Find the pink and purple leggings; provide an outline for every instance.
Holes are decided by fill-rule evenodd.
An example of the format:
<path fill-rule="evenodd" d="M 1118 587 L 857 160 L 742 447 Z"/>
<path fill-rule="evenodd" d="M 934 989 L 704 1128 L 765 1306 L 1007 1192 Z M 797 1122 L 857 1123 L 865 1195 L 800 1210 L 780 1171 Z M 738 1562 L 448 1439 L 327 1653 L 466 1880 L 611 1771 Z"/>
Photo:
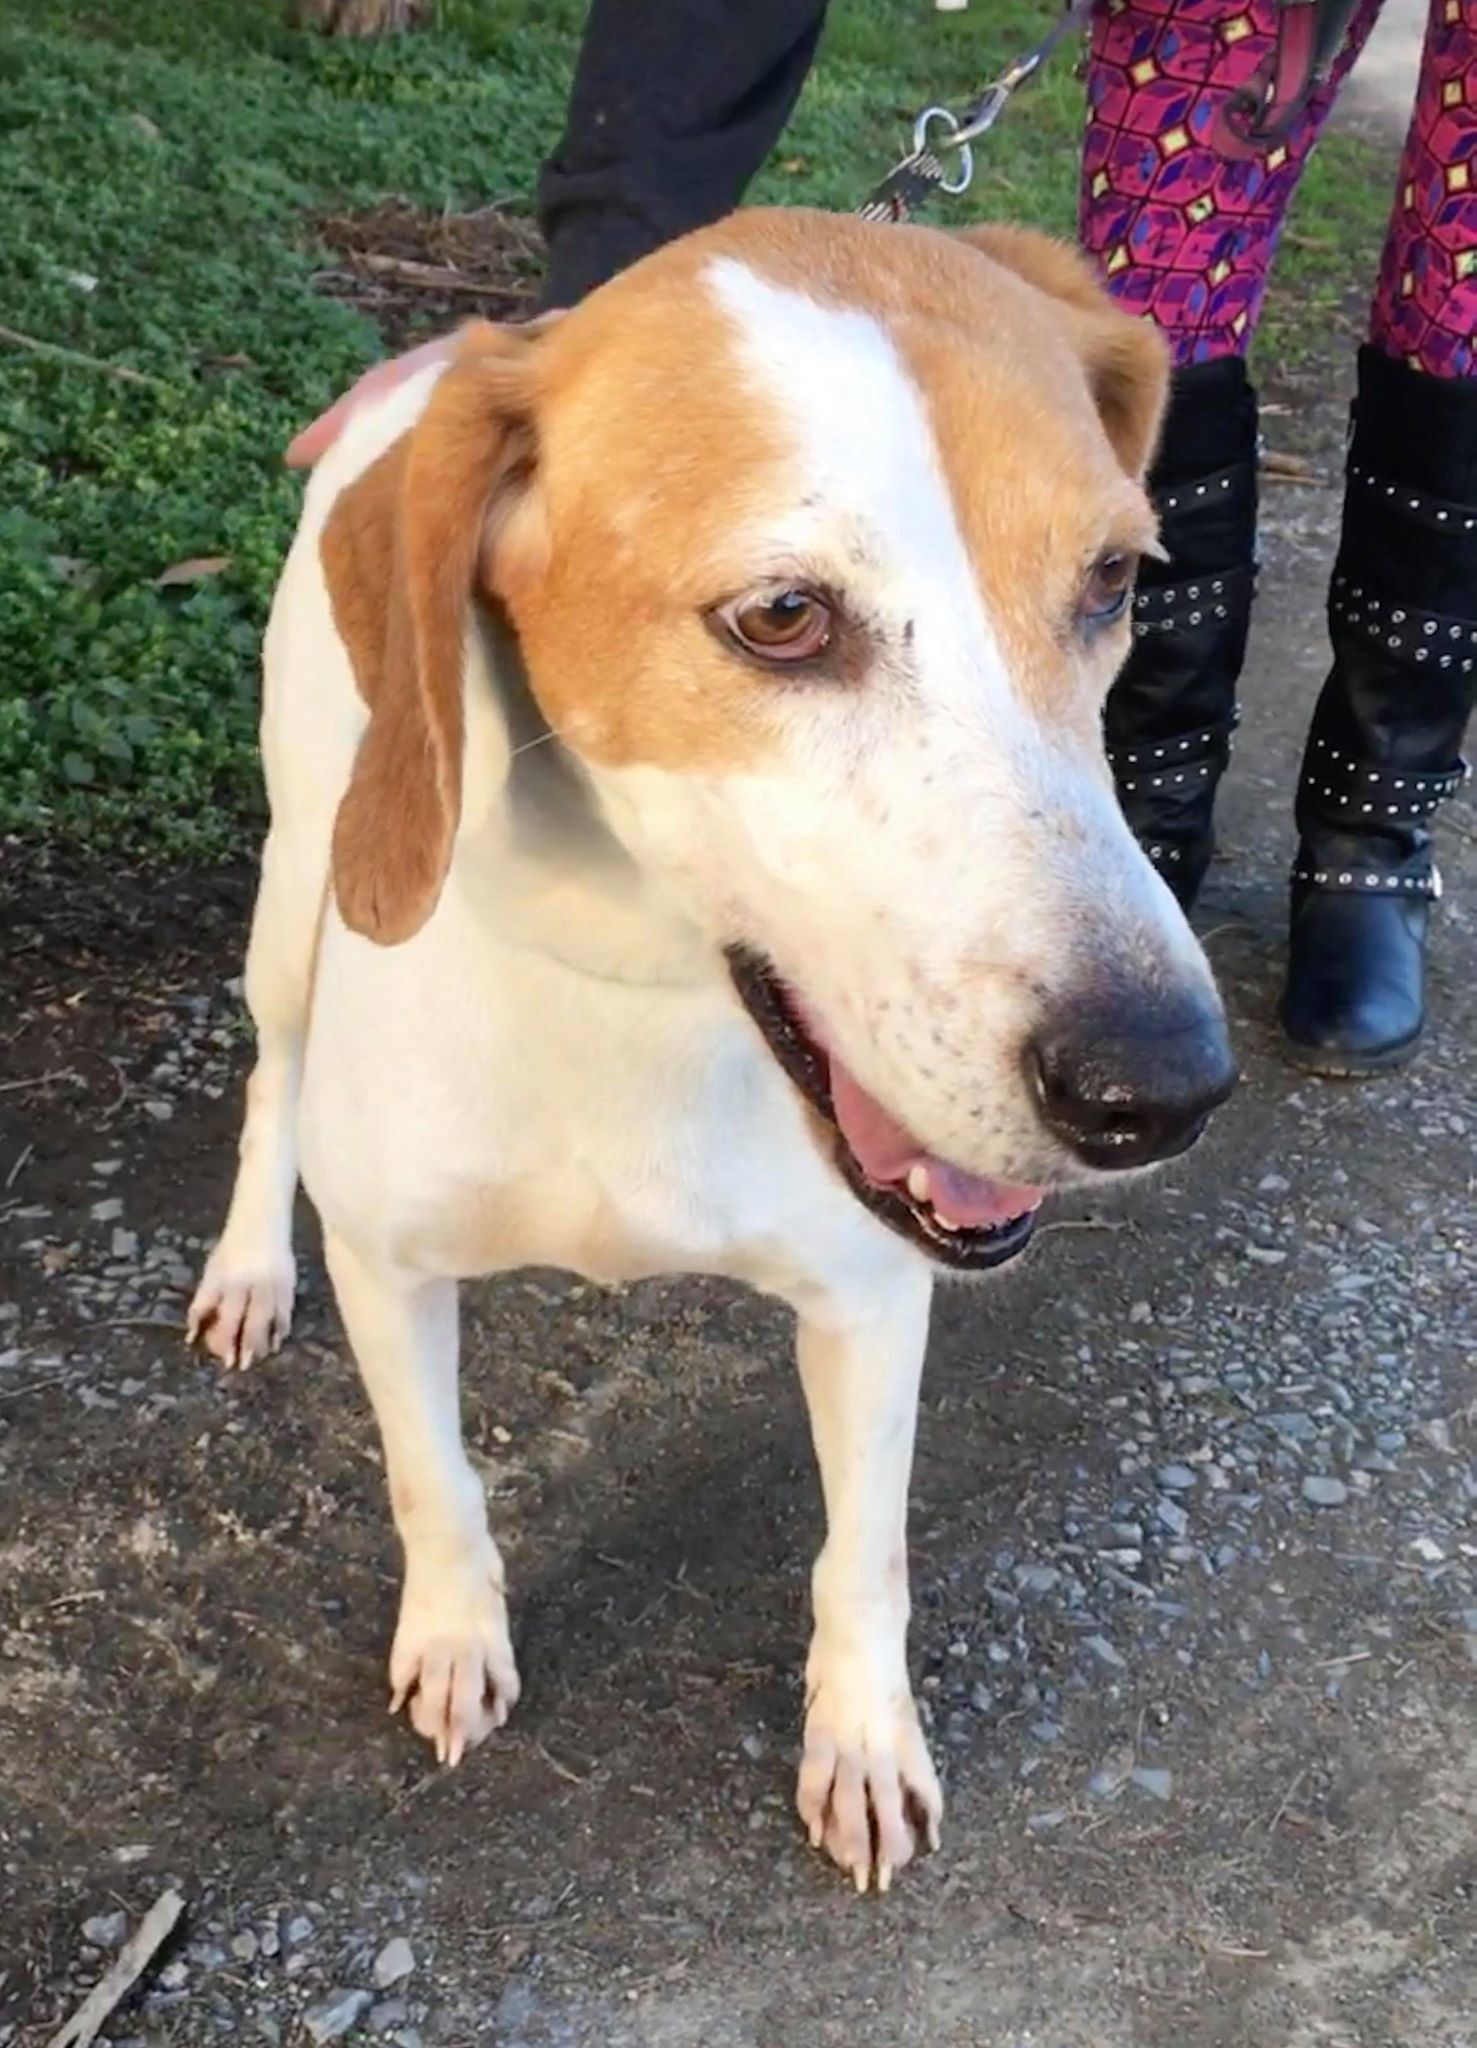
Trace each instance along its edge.
<path fill-rule="evenodd" d="M 1253 338 L 1284 214 L 1337 91 L 1377 17 L 1381 0 L 1363 0 L 1330 86 L 1316 95 L 1283 146 L 1248 161 L 1227 160 L 1212 144 L 1212 130 L 1227 95 L 1250 80 L 1273 47 L 1277 0 L 1102 0 L 1093 25 L 1081 199 L 1081 234 L 1114 295 L 1126 308 L 1151 317 L 1168 338 L 1180 366 L 1246 352 Z M 1370 339 L 1383 353 L 1442 378 L 1477 376 L 1477 0 L 1432 0 L 1417 92 L 1371 312 Z"/>

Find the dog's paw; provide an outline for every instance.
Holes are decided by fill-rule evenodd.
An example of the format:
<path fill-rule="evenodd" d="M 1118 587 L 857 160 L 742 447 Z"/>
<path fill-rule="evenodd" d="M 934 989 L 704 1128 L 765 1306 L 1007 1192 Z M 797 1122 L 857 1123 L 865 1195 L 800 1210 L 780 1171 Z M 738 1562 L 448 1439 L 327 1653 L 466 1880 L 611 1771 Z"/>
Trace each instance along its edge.
<path fill-rule="evenodd" d="M 905 1680 L 895 1689 L 880 1684 L 872 1675 L 838 1660 L 829 1665 L 812 1656 L 809 1678 L 810 1695 L 797 1791 L 797 1808 L 814 1847 L 823 1848 L 863 1893 L 874 1879 L 878 1890 L 887 1891 L 894 1874 L 909 1862 L 920 1845 L 937 1849 L 943 1802 L 937 1778 Z"/>
<path fill-rule="evenodd" d="M 290 1251 L 271 1257 L 244 1260 L 234 1256 L 225 1238 L 212 1252 L 188 1313 L 186 1333 L 189 1345 L 201 1347 L 225 1366 L 244 1369 L 277 1350 L 290 1330 L 295 1289 L 295 1267 Z"/>
<path fill-rule="evenodd" d="M 463 1584 L 424 1572 L 408 1573 L 389 1666 L 392 1714 L 407 1706 L 411 1725 L 433 1745 L 438 1762 L 454 1767 L 465 1753 L 503 1725 L 519 1696 L 520 1686 L 498 1574 L 490 1567 L 469 1572 Z"/>

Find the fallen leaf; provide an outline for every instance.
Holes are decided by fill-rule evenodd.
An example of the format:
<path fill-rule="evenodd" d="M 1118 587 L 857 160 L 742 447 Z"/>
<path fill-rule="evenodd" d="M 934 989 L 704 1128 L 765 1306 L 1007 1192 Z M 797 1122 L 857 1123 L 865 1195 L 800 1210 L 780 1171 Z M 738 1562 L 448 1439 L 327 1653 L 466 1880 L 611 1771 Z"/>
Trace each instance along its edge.
<path fill-rule="evenodd" d="M 55 576 L 61 581 L 84 588 L 96 580 L 99 573 L 95 565 L 81 558 L 58 554 L 48 556 L 48 565 Z"/>
<path fill-rule="evenodd" d="M 155 580 L 155 586 L 160 588 L 192 584 L 220 574 L 230 566 L 232 558 L 226 555 L 190 558 L 178 562 L 165 569 Z"/>

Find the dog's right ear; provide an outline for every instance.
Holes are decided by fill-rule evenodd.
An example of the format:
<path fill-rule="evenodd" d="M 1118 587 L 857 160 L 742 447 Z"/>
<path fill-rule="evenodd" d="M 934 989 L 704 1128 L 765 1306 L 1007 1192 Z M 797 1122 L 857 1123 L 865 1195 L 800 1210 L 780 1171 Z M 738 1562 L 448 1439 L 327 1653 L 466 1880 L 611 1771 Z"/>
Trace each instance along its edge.
<path fill-rule="evenodd" d="M 319 549 L 333 613 L 370 715 L 332 834 L 332 875 L 338 906 L 346 926 L 381 944 L 401 943 L 420 929 L 436 905 L 449 865 L 462 801 L 464 680 L 475 597 L 537 571 L 547 545 L 537 493 L 535 407 L 539 331 L 544 323 L 505 328 L 474 322 L 414 426 L 339 494 L 325 523 Z"/>
<path fill-rule="evenodd" d="M 980 224 L 957 232 L 960 238 L 1059 302 L 1068 318 L 1107 437 L 1126 472 L 1142 483 L 1156 447 L 1168 395 L 1170 364 L 1168 346 L 1149 320 L 1126 315 L 1108 296 L 1082 252 L 1038 231 L 999 224 Z"/>

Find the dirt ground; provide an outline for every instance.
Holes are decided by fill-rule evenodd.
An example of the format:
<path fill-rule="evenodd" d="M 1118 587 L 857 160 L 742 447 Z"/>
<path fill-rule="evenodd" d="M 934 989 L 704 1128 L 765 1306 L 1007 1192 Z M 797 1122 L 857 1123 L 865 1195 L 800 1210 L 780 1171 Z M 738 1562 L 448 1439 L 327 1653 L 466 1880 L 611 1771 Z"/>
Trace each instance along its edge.
<path fill-rule="evenodd" d="M 1312 482 L 1267 486 L 1265 591 L 1218 863 L 1200 921 L 1232 1006 L 1246 1086 L 1193 1161 L 1107 1210 L 1061 1209 L 1021 1269 L 940 1301 L 914 1485 L 914 1666 L 949 1802 L 943 1848 L 882 1899 L 859 1900 L 804 1847 L 790 1809 L 807 1573 L 820 1515 L 783 1316 L 725 1287 L 690 1283 L 601 1291 L 543 1273 L 468 1290 L 465 1410 L 510 1570 L 525 1696 L 506 1735 L 448 1776 L 383 1709 L 397 1566 L 376 1441 L 303 1220 L 306 1291 L 288 1350 L 248 1376 L 224 1380 L 185 1353 L 178 1333 L 190 1281 L 225 1206 L 245 1045 L 236 989 L 251 871 L 139 881 L 3 852 L 0 1139 L 0 2042 L 37 2048 L 104 1968 L 111 1949 L 168 1883 L 187 1899 L 182 1927 L 103 2038 L 124 2044 L 363 2040 L 533 2048 L 1470 2048 L 1477 2042 L 1477 1176 L 1477 807 L 1450 807 L 1430 1049 L 1410 1072 L 1353 1089 L 1308 1081 L 1278 1063 L 1273 1028 L 1295 761 L 1323 659 L 1317 614 L 1336 513 L 1337 406 L 1281 390 L 1268 437 L 1310 465 Z"/>

